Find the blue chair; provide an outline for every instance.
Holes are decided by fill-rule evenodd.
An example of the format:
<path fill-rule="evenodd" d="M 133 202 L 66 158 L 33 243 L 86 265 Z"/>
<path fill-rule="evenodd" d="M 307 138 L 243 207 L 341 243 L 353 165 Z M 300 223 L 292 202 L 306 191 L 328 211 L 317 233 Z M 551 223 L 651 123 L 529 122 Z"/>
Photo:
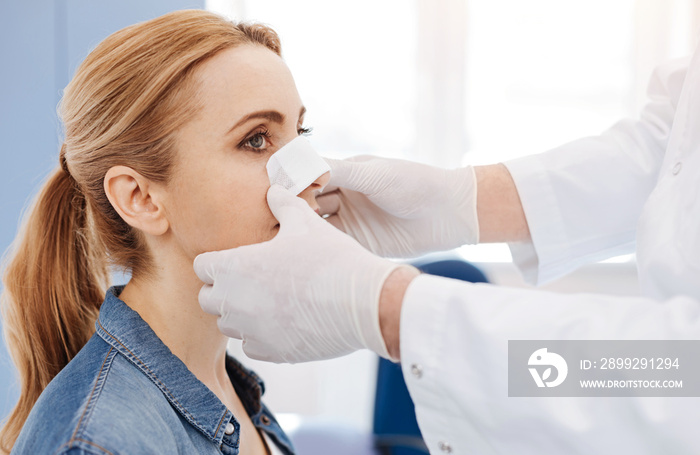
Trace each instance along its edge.
<path fill-rule="evenodd" d="M 373 435 L 366 431 L 357 428 L 343 421 L 314 417 L 305 417 L 301 422 L 300 426 L 287 432 L 297 452 L 301 455 L 380 455 L 374 445 Z"/>
<path fill-rule="evenodd" d="M 375 445 L 381 455 L 422 455 L 430 453 L 423 440 L 417 423 L 414 406 L 402 374 L 401 366 L 380 357 L 379 361 L 373 425 Z M 445 260 L 426 262 L 420 262 L 412 264 L 425 273 L 472 282 L 488 282 L 487 278 L 481 270 L 465 261 L 449 259 Z"/>

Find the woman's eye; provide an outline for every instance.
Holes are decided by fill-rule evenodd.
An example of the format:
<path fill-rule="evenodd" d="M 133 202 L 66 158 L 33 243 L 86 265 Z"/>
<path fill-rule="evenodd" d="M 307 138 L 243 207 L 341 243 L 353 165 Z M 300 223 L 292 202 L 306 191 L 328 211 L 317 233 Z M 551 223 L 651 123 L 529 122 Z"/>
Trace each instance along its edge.
<path fill-rule="evenodd" d="M 249 145 L 254 148 L 262 148 L 265 143 L 265 139 L 263 135 L 261 134 L 257 134 L 248 140 L 248 145 Z"/>
<path fill-rule="evenodd" d="M 298 134 L 301 135 L 307 136 L 311 134 L 313 130 L 313 127 L 300 127 L 298 130 Z"/>
<path fill-rule="evenodd" d="M 240 145 L 246 148 L 257 152 L 265 150 L 269 146 L 268 139 L 270 135 L 269 131 L 265 130 L 266 131 L 260 131 L 251 136 Z"/>

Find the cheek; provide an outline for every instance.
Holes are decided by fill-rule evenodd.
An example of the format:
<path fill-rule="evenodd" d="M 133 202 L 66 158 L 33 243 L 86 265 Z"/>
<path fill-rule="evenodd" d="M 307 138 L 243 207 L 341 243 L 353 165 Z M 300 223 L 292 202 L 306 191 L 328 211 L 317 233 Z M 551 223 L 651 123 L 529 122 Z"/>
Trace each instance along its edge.
<path fill-rule="evenodd" d="M 190 257 L 206 251 L 216 251 L 266 241 L 274 237 L 278 229 L 274 227 L 277 223 L 266 202 L 266 195 L 269 185 L 267 174 L 263 168 L 262 173 L 257 169 L 250 169 L 248 173 L 238 173 L 238 178 L 231 176 L 212 177 L 205 184 L 194 186 L 190 192 L 179 190 L 180 199 L 177 204 L 178 208 L 172 224 L 172 229 L 178 241 Z"/>
<path fill-rule="evenodd" d="M 269 208 L 266 199 L 266 194 L 270 184 L 259 186 L 251 186 L 244 197 L 239 193 L 231 196 L 232 204 L 216 230 L 217 244 L 223 249 L 263 242 L 272 239 L 276 232 L 275 226 L 277 222 Z"/>

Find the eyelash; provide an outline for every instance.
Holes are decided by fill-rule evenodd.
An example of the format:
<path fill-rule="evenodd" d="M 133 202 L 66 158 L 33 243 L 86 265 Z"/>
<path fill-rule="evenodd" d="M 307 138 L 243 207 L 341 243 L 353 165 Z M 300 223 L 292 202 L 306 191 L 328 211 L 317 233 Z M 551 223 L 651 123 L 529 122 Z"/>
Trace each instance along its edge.
<path fill-rule="evenodd" d="M 271 135 L 268 129 L 263 129 L 257 131 L 253 134 L 249 136 L 241 143 L 241 147 L 256 153 L 260 153 L 266 150 L 266 148 L 262 148 L 254 147 L 248 145 L 249 142 L 256 138 L 260 136 L 264 137 L 267 142 L 271 136 Z"/>
<path fill-rule="evenodd" d="M 256 153 L 260 153 L 264 152 L 267 148 L 260 148 L 254 147 L 247 145 L 250 141 L 257 137 L 261 136 L 268 140 L 270 139 L 271 135 L 268 129 L 265 128 L 256 132 L 245 139 L 243 141 L 239 146 L 240 147 L 252 151 Z M 300 127 L 297 131 L 299 135 L 309 136 L 313 131 L 313 127 Z"/>
<path fill-rule="evenodd" d="M 307 136 L 312 134 L 313 130 L 313 127 L 300 127 L 298 130 L 298 134 L 301 135 Z"/>

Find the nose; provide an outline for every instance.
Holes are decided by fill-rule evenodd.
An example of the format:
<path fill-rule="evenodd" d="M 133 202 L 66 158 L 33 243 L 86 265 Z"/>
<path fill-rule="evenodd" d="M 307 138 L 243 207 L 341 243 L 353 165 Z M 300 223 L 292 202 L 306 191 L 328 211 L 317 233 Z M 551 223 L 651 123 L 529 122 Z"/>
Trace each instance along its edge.
<path fill-rule="evenodd" d="M 320 207 L 316 200 L 316 196 L 326 187 L 330 180 L 330 172 L 326 172 L 320 176 L 299 194 L 298 196 L 306 201 L 312 209 L 318 211 Z"/>
<path fill-rule="evenodd" d="M 330 180 L 330 172 L 326 172 L 320 176 L 313 182 L 311 184 L 307 189 L 311 189 L 315 192 L 321 192 L 328 184 Z"/>
<path fill-rule="evenodd" d="M 312 208 L 317 209 L 318 205 L 315 199 L 317 194 L 321 192 L 330 182 L 330 169 L 326 161 L 316 153 L 307 139 L 302 136 L 299 136 L 287 143 L 271 156 L 266 164 L 266 168 L 271 184 L 279 183 L 307 201 Z"/>

